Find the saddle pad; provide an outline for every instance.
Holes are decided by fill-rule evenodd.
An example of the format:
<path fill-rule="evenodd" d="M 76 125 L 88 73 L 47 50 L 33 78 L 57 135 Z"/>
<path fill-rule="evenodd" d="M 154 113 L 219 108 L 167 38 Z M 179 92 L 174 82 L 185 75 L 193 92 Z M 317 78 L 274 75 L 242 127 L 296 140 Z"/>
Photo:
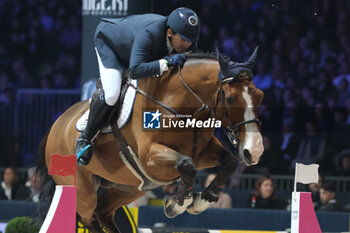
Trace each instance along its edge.
<path fill-rule="evenodd" d="M 133 107 L 136 96 L 136 90 L 133 88 L 129 86 L 126 92 L 124 100 L 122 104 L 122 107 L 117 122 L 118 126 L 120 129 L 124 127 L 128 121 L 132 112 Z M 82 132 L 86 127 L 88 119 L 89 112 L 89 108 L 78 120 L 76 124 L 76 129 L 80 132 Z M 101 130 L 102 133 L 111 133 L 111 127 L 109 126 Z M 133 85 L 137 86 L 137 80 L 130 80 Z"/>

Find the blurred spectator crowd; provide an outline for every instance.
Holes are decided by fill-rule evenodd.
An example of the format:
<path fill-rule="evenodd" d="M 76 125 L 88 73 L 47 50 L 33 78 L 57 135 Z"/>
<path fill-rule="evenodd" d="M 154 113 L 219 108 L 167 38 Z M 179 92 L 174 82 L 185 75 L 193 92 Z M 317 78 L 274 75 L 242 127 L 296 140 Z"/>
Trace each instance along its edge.
<path fill-rule="evenodd" d="M 81 1 L 55 1 L 33 0 L 24 1 L 18 0 L 2 0 L 0 3 L 0 26 L 3 31 L 0 37 L 0 103 L 7 104 L 13 104 L 15 101 L 15 90 L 19 88 L 80 88 L 80 81 L 79 77 L 80 69 L 81 31 Z"/>
<path fill-rule="evenodd" d="M 350 174 L 350 56 L 350 23 L 350 1 L 342 0 L 305 1 L 299 0 L 280 1 L 276 0 L 195 0 L 191 1 L 180 0 L 162 1 L 154 0 L 154 12 L 166 15 L 173 9 L 180 6 L 190 7 L 197 12 L 201 20 L 201 34 L 199 47 L 203 52 L 213 51 L 215 46 L 235 61 L 244 61 L 256 46 L 260 45 L 258 60 L 256 66 L 254 80 L 256 86 L 264 91 L 265 96 L 259 111 L 264 139 L 265 151 L 259 165 L 245 170 L 254 173 L 289 174 L 293 172 L 295 162 L 312 163 L 319 163 L 323 174 L 346 176 Z M 20 88 L 80 88 L 80 83 L 81 11 L 81 1 L 3 0 L 0 4 L 0 24 L 4 32 L 0 37 L 0 103 L 7 104 L 15 103 L 15 89 Z"/>

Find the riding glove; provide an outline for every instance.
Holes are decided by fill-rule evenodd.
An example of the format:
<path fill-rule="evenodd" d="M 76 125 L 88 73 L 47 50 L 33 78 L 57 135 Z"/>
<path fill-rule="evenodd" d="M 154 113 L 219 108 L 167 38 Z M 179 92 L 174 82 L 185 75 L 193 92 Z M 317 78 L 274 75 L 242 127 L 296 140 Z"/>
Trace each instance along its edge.
<path fill-rule="evenodd" d="M 183 54 L 176 54 L 172 56 L 167 56 L 164 58 L 166 61 L 168 68 L 173 69 L 171 68 L 175 68 L 179 66 L 182 67 L 186 61 L 187 59 L 187 57 Z"/>

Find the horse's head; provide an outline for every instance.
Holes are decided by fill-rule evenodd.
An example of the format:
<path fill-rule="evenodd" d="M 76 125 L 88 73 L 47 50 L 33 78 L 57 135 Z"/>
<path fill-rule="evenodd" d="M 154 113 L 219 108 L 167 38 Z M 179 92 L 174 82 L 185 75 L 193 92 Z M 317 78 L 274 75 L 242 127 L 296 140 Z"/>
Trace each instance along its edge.
<path fill-rule="evenodd" d="M 253 82 L 253 76 L 252 71 L 254 67 L 257 54 L 258 46 L 249 59 L 243 63 L 236 63 L 218 53 L 217 57 L 220 67 L 219 77 L 221 81 L 222 87 L 220 91 L 221 96 L 218 101 L 220 101 L 223 108 L 222 116 L 223 125 L 226 130 L 226 134 L 233 146 L 239 149 L 239 153 L 246 165 L 253 165 L 257 163 L 264 150 L 262 138 L 260 131 L 260 121 L 258 120 L 257 111 L 263 97 L 263 93 L 260 89 L 256 88 Z"/>

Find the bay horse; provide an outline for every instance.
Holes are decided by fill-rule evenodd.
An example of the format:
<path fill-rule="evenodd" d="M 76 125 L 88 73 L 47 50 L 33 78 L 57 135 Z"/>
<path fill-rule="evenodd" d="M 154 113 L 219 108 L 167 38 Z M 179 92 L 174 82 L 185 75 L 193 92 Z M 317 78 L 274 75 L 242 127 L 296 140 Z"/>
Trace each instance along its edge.
<path fill-rule="evenodd" d="M 93 233 L 112 232 L 120 232 L 112 220 L 115 210 L 134 201 L 144 195 L 145 191 L 153 187 L 169 184 L 177 180 L 177 190 L 174 196 L 167 200 L 164 207 L 166 216 L 174 217 L 186 210 L 195 215 L 205 210 L 210 202 L 217 201 L 219 193 L 237 165 L 239 156 L 247 166 L 257 164 L 263 151 L 262 139 L 257 111 L 263 97 L 263 92 L 254 86 L 252 72 L 257 55 L 257 48 L 245 63 L 237 63 L 221 55 L 187 54 L 188 58 L 183 68 L 166 72 L 159 78 L 146 78 L 138 81 L 138 90 L 131 116 L 127 124 L 120 130 L 131 151 L 140 165 L 140 169 L 153 185 L 148 187 L 142 185 L 144 181 L 122 159 L 119 153 L 121 148 L 112 134 L 99 134 L 94 141 L 94 153 L 88 167 L 78 166 L 76 175 L 77 197 L 77 213 L 81 222 Z M 41 160 L 37 168 L 37 174 L 41 177 L 43 190 L 50 182 L 47 171 L 51 154 L 74 155 L 75 139 L 80 135 L 74 125 L 89 107 L 89 101 L 81 101 L 72 106 L 58 118 L 42 141 L 40 148 Z M 167 131 L 163 129 L 147 131 L 142 126 L 144 108 L 191 115 L 197 120 L 206 120 L 210 118 L 220 120 L 233 149 L 227 150 L 214 135 L 214 128 L 205 129 L 197 128 L 186 130 Z M 211 184 L 201 193 L 193 194 L 191 190 L 197 170 L 219 166 L 219 172 Z M 73 185 L 73 178 L 53 175 L 51 181 L 59 185 Z M 107 190 L 99 197 L 96 192 L 99 187 L 103 187 Z"/>

